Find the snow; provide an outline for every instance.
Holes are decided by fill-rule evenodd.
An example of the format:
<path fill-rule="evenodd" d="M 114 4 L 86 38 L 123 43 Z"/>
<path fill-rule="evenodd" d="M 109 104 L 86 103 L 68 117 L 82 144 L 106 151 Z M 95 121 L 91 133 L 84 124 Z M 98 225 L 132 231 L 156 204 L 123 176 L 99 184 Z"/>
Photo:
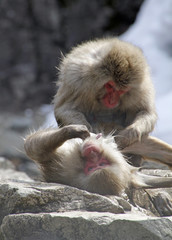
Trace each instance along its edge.
<path fill-rule="evenodd" d="M 153 81 L 156 91 L 156 106 L 159 118 L 155 129 L 152 135 L 153 135 L 171 144 L 172 144 L 172 0 L 145 0 L 141 7 L 136 20 L 134 24 L 130 27 L 128 31 L 124 33 L 120 38 L 124 40 L 132 43 L 142 48 L 143 52 L 147 59 L 150 66 Z M 53 113 L 53 109 L 49 108 L 46 105 L 45 110 L 47 115 L 47 119 L 44 126 L 56 126 L 56 122 Z"/>
<path fill-rule="evenodd" d="M 172 0 L 166 0 L 165 1 L 159 0 L 145 0 L 141 7 L 140 11 L 137 16 L 135 23 L 130 27 L 128 31 L 124 33 L 121 37 L 122 40 L 128 41 L 142 48 L 143 52 L 147 59 L 150 66 L 152 77 L 153 82 L 156 90 L 156 106 L 158 114 L 158 121 L 155 129 L 152 135 L 156 136 L 169 143 L 172 144 Z"/>

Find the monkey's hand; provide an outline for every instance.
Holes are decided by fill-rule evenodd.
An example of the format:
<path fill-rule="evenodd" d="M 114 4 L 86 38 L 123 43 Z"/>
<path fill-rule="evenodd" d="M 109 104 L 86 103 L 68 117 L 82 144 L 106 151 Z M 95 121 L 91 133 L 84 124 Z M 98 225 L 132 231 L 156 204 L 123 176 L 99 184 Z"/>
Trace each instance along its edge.
<path fill-rule="evenodd" d="M 120 149 L 123 149 L 128 146 L 137 141 L 140 141 L 142 136 L 141 137 L 141 133 L 139 129 L 140 128 L 137 128 L 133 126 L 130 126 L 125 129 L 119 132 L 118 136 L 115 139 L 117 144 Z"/>
<path fill-rule="evenodd" d="M 84 139 L 91 135 L 90 134 L 86 126 L 82 125 L 70 125 L 60 128 L 48 129 L 40 130 L 27 136 L 24 144 L 25 150 L 28 156 L 38 162 L 42 162 L 49 161 L 49 157 L 52 157 L 52 153 L 54 153 L 57 149 L 59 147 L 66 141 L 73 138 L 79 138 Z"/>
<path fill-rule="evenodd" d="M 66 132 L 67 130 L 68 138 L 68 139 L 75 138 L 79 138 L 84 139 L 90 136 L 90 133 L 88 129 L 85 125 L 69 125 L 64 127 L 65 129 Z"/>

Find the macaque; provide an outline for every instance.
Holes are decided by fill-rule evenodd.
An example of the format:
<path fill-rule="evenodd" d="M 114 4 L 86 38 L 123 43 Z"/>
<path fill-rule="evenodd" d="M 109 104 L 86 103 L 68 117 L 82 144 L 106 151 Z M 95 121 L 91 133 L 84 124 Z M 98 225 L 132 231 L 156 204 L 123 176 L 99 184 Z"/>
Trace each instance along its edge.
<path fill-rule="evenodd" d="M 90 133 L 85 125 L 69 125 L 58 129 L 50 129 L 39 130 L 26 137 L 25 142 L 25 151 L 30 158 L 40 165 L 44 178 L 48 182 L 54 182 L 68 185 L 92 192 L 104 195 L 119 195 L 124 191 L 133 187 L 136 188 L 145 188 L 172 187 L 172 177 L 161 177 L 145 175 L 139 171 L 139 169 L 128 164 L 122 153 L 118 149 L 113 136 L 109 135 L 105 137 L 100 133 L 96 134 Z M 147 157 L 167 164 L 172 165 L 171 156 L 170 152 L 172 147 L 150 137 L 147 137 L 142 142 L 137 142 L 135 146 L 124 148 L 124 152 L 131 153 L 147 154 Z M 169 151 L 169 156 L 163 157 L 163 151 Z"/>
<path fill-rule="evenodd" d="M 113 133 L 119 148 L 123 149 L 136 141 L 140 141 L 142 137 L 147 136 L 154 128 L 157 118 L 154 100 L 154 88 L 150 77 L 149 68 L 141 50 L 137 47 L 129 43 L 120 40 L 116 38 L 107 38 L 84 43 L 73 49 L 67 56 L 62 59 L 59 69 L 58 91 L 54 98 L 54 111 L 57 122 L 62 126 L 73 124 L 85 124 L 90 131 L 95 133 L 100 131 L 105 134 Z"/>

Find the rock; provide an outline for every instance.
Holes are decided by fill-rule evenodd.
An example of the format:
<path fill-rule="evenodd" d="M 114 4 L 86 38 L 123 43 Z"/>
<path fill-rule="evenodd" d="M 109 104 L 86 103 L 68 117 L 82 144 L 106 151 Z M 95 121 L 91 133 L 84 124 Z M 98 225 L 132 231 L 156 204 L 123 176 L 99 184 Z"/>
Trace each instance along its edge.
<path fill-rule="evenodd" d="M 72 187 L 64 185 L 52 183 L 39 182 L 32 179 L 23 172 L 16 171 L 11 163 L 6 159 L 0 157 L 0 239 L 5 240 L 14 240 L 22 239 L 35 240 L 39 239 L 43 240 L 66 239 L 130 239 L 171 239 L 172 235 L 172 217 L 161 218 L 156 216 L 172 216 L 171 199 L 172 194 L 171 189 L 165 190 L 153 189 L 155 190 L 136 190 L 130 191 L 129 198 L 124 193 L 121 197 L 113 196 L 103 196 L 85 191 Z M 157 173 L 166 175 L 165 170 L 162 170 Z"/>
<path fill-rule="evenodd" d="M 24 180 L 26 181 L 10 180 L 4 181 L 0 180 L 0 211 L 1 213 L 0 218 L 0 222 L 2 221 L 3 217 L 12 213 L 24 213 L 31 212 L 29 213 L 52 212 L 60 212 L 76 210 L 94 211 L 101 212 L 124 213 L 125 204 L 120 205 L 117 199 L 112 200 L 107 197 L 96 194 L 94 194 L 71 187 L 63 185 L 57 184 L 48 183 L 34 182 L 29 179 Z"/>
<path fill-rule="evenodd" d="M 143 0 L 127 0 L 121 5 L 120 0 L 114 1 L 107 1 L 103 0 L 97 1 L 92 1 L 82 0 L 78 1 L 34 0 L 30 1 L 26 0 L 15 0 L 15 4 L 12 0 L 0 0 L 0 59 L 0 83 L 1 93 L 0 110 L 9 111 L 23 110 L 30 107 L 34 108 L 39 106 L 44 103 L 50 103 L 56 90 L 54 82 L 57 77 L 55 66 L 58 65 L 61 55 L 60 51 L 65 52 L 74 45 L 82 41 L 91 39 L 95 37 L 102 37 L 106 35 L 118 35 L 124 32 L 135 19 L 137 13 Z"/>
<path fill-rule="evenodd" d="M 6 159 L 2 157 L 0 157 L 0 185 L 3 182 L 8 180 L 11 181 L 11 179 L 15 179 L 16 183 L 18 181 L 24 181 L 33 182 L 34 180 L 29 177 L 25 172 L 17 171 L 16 172 L 15 167 L 13 163 L 7 159 Z M 6 193 L 2 191 L 3 194 L 7 194 Z M 0 198 L 1 200 L 1 196 Z"/>
<path fill-rule="evenodd" d="M 0 169 L 0 181 L 8 180 L 13 179 L 15 179 L 17 181 L 27 181 L 31 182 L 34 180 L 30 178 L 26 173 L 18 171 L 16 171 L 12 169 L 8 169 L 4 170 L 5 169 Z"/>
<path fill-rule="evenodd" d="M 3 157 L 0 157 L 0 171 L 3 171 L 9 169 L 13 169 L 14 171 L 15 167 L 14 164 L 10 161 L 7 159 Z M 1 174 L 0 176 L 1 178 Z"/>
<path fill-rule="evenodd" d="M 147 213 L 149 216 L 151 212 L 152 213 L 157 216 L 172 216 L 172 188 L 169 188 L 165 189 L 152 189 L 138 190 L 136 189 L 128 193 L 130 200 L 133 204 L 138 206 L 148 211 Z M 172 176 L 172 172 L 170 170 L 154 169 L 144 169 L 142 172 L 146 173 L 144 174 L 159 176 L 166 177 L 170 177 Z"/>
<path fill-rule="evenodd" d="M 23 139 L 27 133 L 28 134 L 31 130 L 32 129 L 37 128 L 45 121 L 45 117 L 38 108 L 37 112 L 30 111 L 28 110 L 20 114 L 6 113 L 2 114 L 0 117 L 0 138 L 4 140 L 0 142 L 0 154 L 8 157 L 13 156 L 13 157 L 17 157 L 17 155 L 24 155 L 23 143 L 24 143 Z"/>
<path fill-rule="evenodd" d="M 172 188 L 168 189 L 156 189 L 156 191 L 151 190 L 147 190 L 147 192 L 149 196 L 150 200 L 153 204 L 155 208 L 158 212 L 160 216 L 172 216 Z"/>
<path fill-rule="evenodd" d="M 172 239 L 172 218 L 157 218 L 145 217 L 136 215 L 124 214 L 101 213 L 95 212 L 90 212 L 70 211 L 72 212 L 58 213 L 45 213 L 33 214 L 29 213 L 25 214 L 15 214 L 5 217 L 1 226 L 0 238 L 4 240 L 19 240 L 17 239 L 35 240 L 39 239 L 44 240 L 75 240 L 94 240 L 99 240 L 110 239 L 119 240 L 123 239 L 132 240 L 140 240 L 144 239 L 159 240 L 168 240 Z"/>

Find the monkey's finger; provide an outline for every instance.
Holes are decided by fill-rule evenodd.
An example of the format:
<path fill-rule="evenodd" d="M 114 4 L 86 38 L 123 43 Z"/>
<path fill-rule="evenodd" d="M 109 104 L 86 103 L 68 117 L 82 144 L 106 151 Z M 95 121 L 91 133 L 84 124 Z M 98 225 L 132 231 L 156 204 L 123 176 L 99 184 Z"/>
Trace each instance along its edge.
<path fill-rule="evenodd" d="M 86 126 L 83 126 L 83 129 L 81 128 L 78 133 L 80 138 L 84 140 L 85 139 L 90 136 L 90 133 Z"/>
<path fill-rule="evenodd" d="M 85 125 L 69 125 L 68 128 L 70 132 L 71 138 L 80 138 L 84 140 L 86 138 L 90 136 L 90 133 L 88 129 Z"/>
<path fill-rule="evenodd" d="M 90 133 L 88 132 L 83 133 L 85 132 L 83 132 L 81 136 L 81 137 L 83 140 L 90 136 Z"/>

